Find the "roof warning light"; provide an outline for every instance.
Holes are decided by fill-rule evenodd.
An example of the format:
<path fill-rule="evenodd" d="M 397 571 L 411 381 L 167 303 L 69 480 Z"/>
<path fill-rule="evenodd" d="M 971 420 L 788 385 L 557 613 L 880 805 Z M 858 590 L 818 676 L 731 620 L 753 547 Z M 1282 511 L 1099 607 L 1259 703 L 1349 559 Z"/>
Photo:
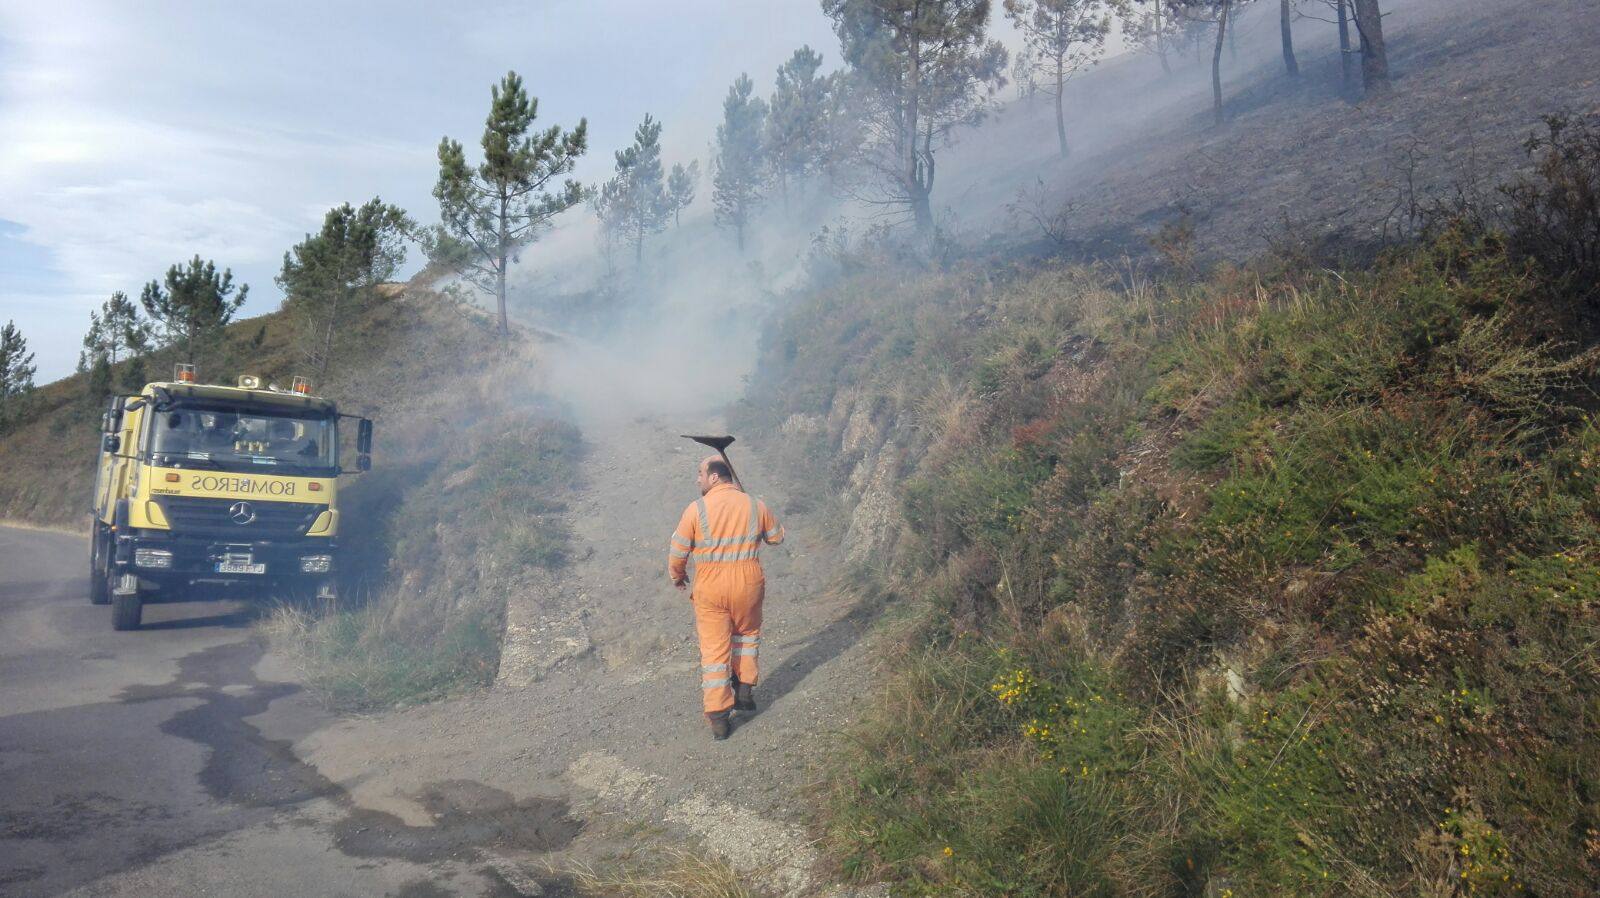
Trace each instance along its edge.
<path fill-rule="evenodd" d="M 192 383 L 196 382 L 196 368 L 194 364 L 188 363 L 178 363 L 175 367 L 175 381 L 181 383 Z"/>

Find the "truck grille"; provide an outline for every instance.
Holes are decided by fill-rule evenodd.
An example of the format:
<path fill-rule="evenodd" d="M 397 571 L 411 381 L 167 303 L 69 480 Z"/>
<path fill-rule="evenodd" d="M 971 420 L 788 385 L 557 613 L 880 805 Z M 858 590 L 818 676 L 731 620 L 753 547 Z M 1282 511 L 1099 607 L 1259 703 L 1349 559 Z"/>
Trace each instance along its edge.
<path fill-rule="evenodd" d="M 231 536 L 253 540 L 285 539 L 303 536 L 326 506 L 321 504 L 194 497 L 165 496 L 156 498 L 173 532 Z M 242 501 L 246 505 L 248 514 L 236 514 L 234 507 Z M 237 518 L 248 518 L 253 514 L 253 518 L 242 524 Z"/>

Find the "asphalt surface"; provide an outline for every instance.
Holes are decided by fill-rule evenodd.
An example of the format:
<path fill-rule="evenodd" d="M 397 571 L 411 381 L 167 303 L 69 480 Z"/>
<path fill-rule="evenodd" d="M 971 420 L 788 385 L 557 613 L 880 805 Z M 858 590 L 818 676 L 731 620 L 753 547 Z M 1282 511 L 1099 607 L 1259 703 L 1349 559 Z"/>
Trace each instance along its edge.
<path fill-rule="evenodd" d="M 229 599 L 146 606 L 142 630 L 114 633 L 108 608 L 87 600 L 86 541 L 70 534 L 0 528 L 0 896 L 111 895 L 367 896 L 518 895 L 477 848 L 505 834 L 482 826 L 483 809 L 534 839 L 559 844 L 576 826 L 562 807 L 529 805 L 471 783 L 443 783 L 434 790 L 436 826 L 408 827 L 396 818 L 354 806 L 346 790 L 294 756 L 293 743 L 332 722 L 271 659 L 250 627 L 258 605 Z"/>

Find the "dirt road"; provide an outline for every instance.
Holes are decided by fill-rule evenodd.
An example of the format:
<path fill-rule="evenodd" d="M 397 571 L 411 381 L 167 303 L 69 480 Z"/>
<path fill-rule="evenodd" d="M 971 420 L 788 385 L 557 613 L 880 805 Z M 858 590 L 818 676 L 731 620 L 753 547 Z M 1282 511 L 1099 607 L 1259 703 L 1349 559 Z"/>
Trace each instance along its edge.
<path fill-rule="evenodd" d="M 570 844 L 551 854 L 505 852 L 507 863 L 531 870 L 571 858 L 589 862 L 674 844 L 717 856 L 774 894 L 806 893 L 819 885 L 799 792 L 866 687 L 872 610 L 831 588 L 839 538 L 810 513 L 784 515 L 795 504 L 780 493 L 757 445 L 736 444 L 731 452 L 748 487 L 784 516 L 789 539 L 763 554 L 769 583 L 757 714 L 743 717 L 729 742 L 713 743 L 699 711 L 699 665 L 688 601 L 664 579 L 667 535 L 694 493 L 693 474 L 704 449 L 677 437 L 693 427 L 719 430 L 715 416 L 665 418 L 614 416 L 585 419 L 584 489 L 571 510 L 578 560 L 544 589 L 508 598 L 508 640 L 496 688 L 458 700 L 339 722 L 295 742 L 295 751 L 334 781 L 349 782 L 358 803 L 422 825 L 428 814 L 415 797 L 431 782 L 464 778 L 519 796 L 533 783 L 567 798 L 585 828 Z"/>
<path fill-rule="evenodd" d="M 665 536 L 692 492 L 697 450 L 662 421 L 593 422 L 585 490 L 574 513 L 581 561 L 539 594 L 511 596 L 506 666 L 495 689 L 451 701 L 359 718 L 336 718 L 324 712 L 252 630 L 253 605 L 229 601 L 150 606 L 140 632 L 113 633 L 108 609 L 87 603 L 83 539 L 55 533 L 0 528 L 0 895 L 395 895 L 567 895 L 561 865 L 679 845 L 718 856 L 779 895 L 809 892 L 819 884 L 795 791 L 867 682 L 863 659 L 871 615 L 825 587 L 836 540 L 802 515 L 788 517 L 790 542 L 767 556 L 770 590 L 760 714 L 748 715 L 729 742 L 712 743 L 698 712 L 697 659 L 687 603 L 663 579 Z M 781 513 L 788 503 L 770 490 L 757 452 L 735 450 L 743 477 Z"/>

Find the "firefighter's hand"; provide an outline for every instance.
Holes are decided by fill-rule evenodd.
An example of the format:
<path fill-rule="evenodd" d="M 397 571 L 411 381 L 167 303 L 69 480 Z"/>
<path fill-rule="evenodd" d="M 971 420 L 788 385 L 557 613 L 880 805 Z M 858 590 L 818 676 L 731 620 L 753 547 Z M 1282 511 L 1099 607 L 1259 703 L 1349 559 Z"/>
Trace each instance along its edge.
<path fill-rule="evenodd" d="M 673 581 L 674 587 L 681 592 L 683 591 L 687 591 L 689 584 L 688 580 L 686 579 L 678 579 Z"/>

